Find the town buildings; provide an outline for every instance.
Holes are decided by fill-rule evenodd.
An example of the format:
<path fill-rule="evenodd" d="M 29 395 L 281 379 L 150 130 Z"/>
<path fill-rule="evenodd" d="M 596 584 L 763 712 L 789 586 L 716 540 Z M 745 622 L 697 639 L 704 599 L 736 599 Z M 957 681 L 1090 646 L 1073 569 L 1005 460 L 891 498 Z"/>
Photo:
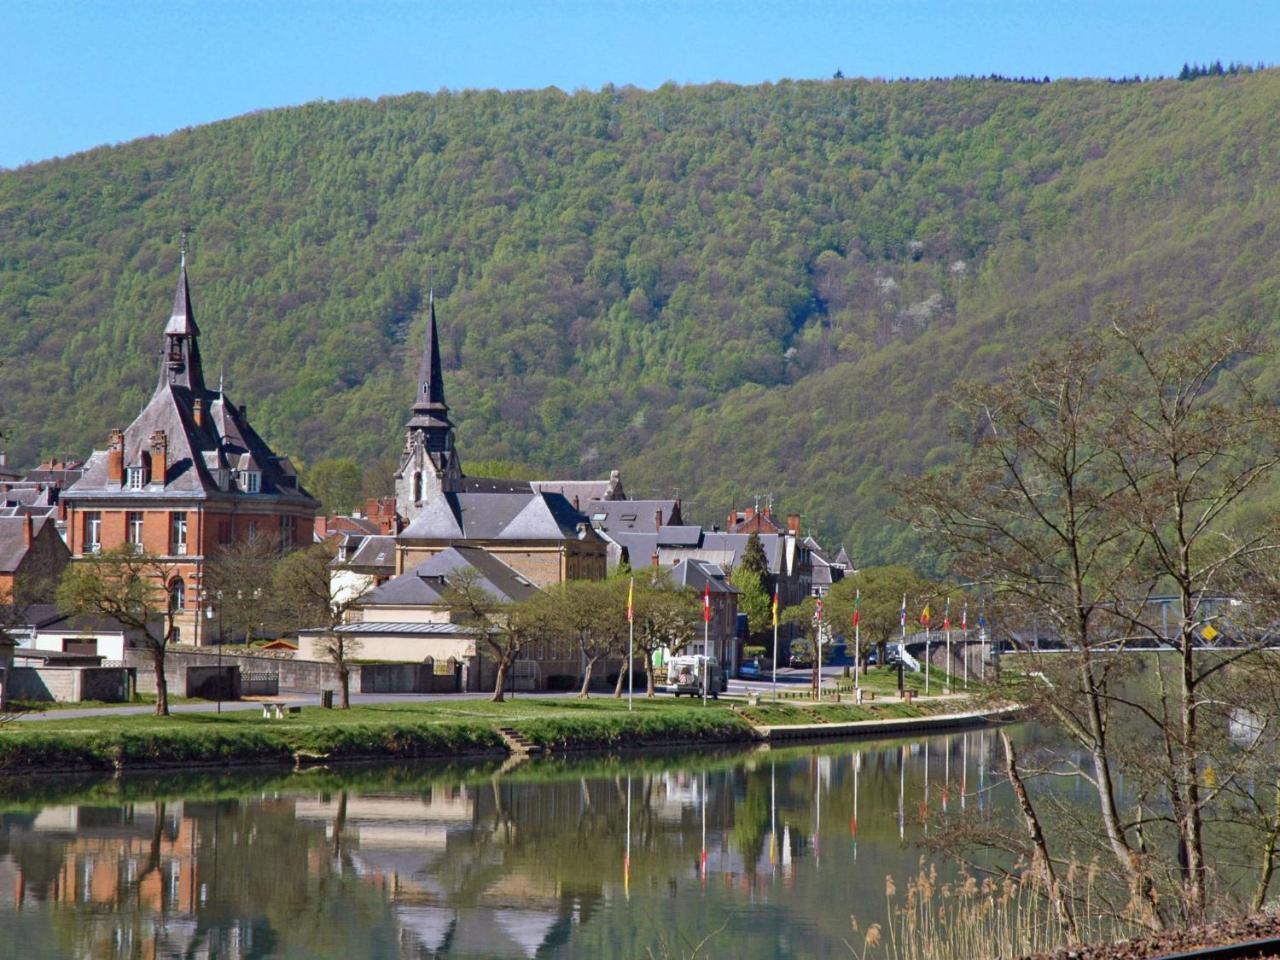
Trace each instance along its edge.
<path fill-rule="evenodd" d="M 204 643 L 212 639 L 202 622 L 202 586 L 206 563 L 220 548 L 242 540 L 263 540 L 285 549 L 311 544 L 317 502 L 300 485 L 290 459 L 271 450 L 249 423 L 246 406 L 233 404 L 219 383 L 216 390 L 206 386 L 184 256 L 170 317 L 163 329 L 158 383 L 148 403 L 128 428 L 111 430 L 105 450 L 95 450 L 83 466 L 83 475 L 63 492 L 70 552 L 74 559 L 117 548 L 130 548 L 160 557 L 171 605 L 178 611 L 179 642 Z"/>

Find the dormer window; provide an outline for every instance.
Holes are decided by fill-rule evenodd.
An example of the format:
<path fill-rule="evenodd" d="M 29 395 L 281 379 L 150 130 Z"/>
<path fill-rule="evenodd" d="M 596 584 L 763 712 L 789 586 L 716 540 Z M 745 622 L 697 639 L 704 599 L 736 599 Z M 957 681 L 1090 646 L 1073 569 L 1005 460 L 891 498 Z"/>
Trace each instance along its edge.
<path fill-rule="evenodd" d="M 230 471 L 222 468 L 217 468 L 211 471 L 212 477 L 215 483 L 220 490 L 227 490 L 230 478 Z"/>
<path fill-rule="evenodd" d="M 240 471 L 239 482 L 242 491 L 248 493 L 258 493 L 260 490 L 260 485 L 261 475 L 259 471 L 250 470 Z"/>
<path fill-rule="evenodd" d="M 129 467 L 127 471 L 127 485 L 130 490 L 142 490 L 145 483 L 145 472 L 143 467 L 139 466 Z"/>

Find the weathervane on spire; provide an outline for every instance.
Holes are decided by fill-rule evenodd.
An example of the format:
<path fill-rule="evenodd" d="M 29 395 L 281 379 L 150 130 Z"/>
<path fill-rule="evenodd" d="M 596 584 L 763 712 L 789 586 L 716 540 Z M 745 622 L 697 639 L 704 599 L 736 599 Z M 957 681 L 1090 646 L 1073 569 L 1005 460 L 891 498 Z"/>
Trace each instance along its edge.
<path fill-rule="evenodd" d="M 180 235 L 180 264 L 181 268 L 185 269 L 185 264 L 187 251 L 188 235 L 190 228 L 188 224 L 184 223 L 181 228 Z"/>

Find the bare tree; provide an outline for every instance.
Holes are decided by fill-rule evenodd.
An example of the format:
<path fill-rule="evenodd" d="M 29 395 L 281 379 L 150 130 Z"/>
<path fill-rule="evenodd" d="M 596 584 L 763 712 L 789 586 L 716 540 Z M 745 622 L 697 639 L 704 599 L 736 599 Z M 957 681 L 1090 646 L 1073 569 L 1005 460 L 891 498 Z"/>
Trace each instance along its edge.
<path fill-rule="evenodd" d="M 331 543 L 315 545 L 287 554 L 276 563 L 272 577 L 273 594 L 272 604 L 280 620 L 294 629 L 318 626 L 324 631 L 323 648 L 327 657 L 333 661 L 338 673 L 340 688 L 340 708 L 347 709 L 350 705 L 350 681 L 351 659 L 359 650 L 359 641 L 336 630 L 346 621 L 348 612 L 362 601 L 369 589 L 351 590 L 348 585 L 335 590 L 330 567 L 336 551 Z"/>
<path fill-rule="evenodd" d="M 1184 338 L 1171 337 L 1151 310 L 1135 316 L 1117 316 L 1109 335 L 1100 331 L 1018 369 L 1004 384 L 975 390 L 965 398 L 972 449 L 959 467 L 913 485 L 911 503 L 917 521 L 948 544 L 959 573 L 992 585 L 1006 621 L 1044 624 L 1068 649 L 1063 655 L 1040 657 L 1009 692 L 1059 726 L 1088 753 L 1088 769 L 1075 770 L 1093 786 L 1109 853 L 1130 890 L 1128 917 L 1151 927 L 1205 918 L 1209 893 L 1203 830 L 1256 759 L 1257 749 L 1227 736 L 1232 709 L 1260 702 L 1239 680 L 1251 669 L 1275 665 L 1262 650 L 1279 607 L 1280 592 L 1261 582 L 1280 554 L 1280 540 L 1268 525 L 1232 523 L 1240 499 L 1272 477 L 1280 460 L 1280 413 L 1254 395 L 1244 361 L 1256 345 L 1250 337 L 1200 330 Z M 1269 796 L 1255 806 L 1255 834 L 1264 871 L 1273 863 L 1279 824 Z M 1139 659 L 1131 654 L 1134 644 L 1172 646 L 1177 665 L 1170 676 L 1158 658 Z M 1236 649 L 1226 654 L 1202 649 L 1214 618 L 1222 631 L 1232 630 Z M 1225 595 L 1242 609 L 1231 628 L 1221 612 Z M 1122 812 L 1121 773 L 1135 797 L 1133 813 Z"/>
<path fill-rule="evenodd" d="M 1023 699 L 1068 733 L 1090 757 L 1089 782 L 1093 785 L 1107 845 L 1148 926 L 1160 926 L 1157 897 L 1149 866 L 1122 818 L 1117 798 L 1106 687 L 1112 664 L 1104 652 L 1115 635 L 1103 627 L 1112 598 L 1126 594 L 1136 560 L 1137 539 L 1114 524 L 1112 506 L 1124 489 L 1111 467 L 1104 437 L 1115 415 L 1104 402 L 1102 388 L 1109 378 L 1105 352 L 1096 337 L 1085 337 L 1056 353 L 1036 358 L 1001 383 L 975 388 L 962 398 L 963 431 L 975 441 L 963 462 L 908 487 L 905 515 L 947 547 L 959 576 L 991 585 L 1007 617 L 1044 618 L 1075 652 L 1072 683 L 1040 685 L 1023 693 Z"/>
<path fill-rule="evenodd" d="M 232 637 L 239 633 L 247 644 L 252 638 L 255 626 L 263 624 L 275 611 L 269 589 L 280 554 L 279 544 L 266 537 L 252 536 L 223 546 L 206 562 L 202 584 L 206 593 L 220 597 L 222 618 L 231 629 Z"/>
<path fill-rule="evenodd" d="M 139 635 L 151 655 L 157 690 L 156 715 L 169 715 L 168 691 L 165 664 L 166 651 L 176 634 L 177 605 L 170 591 L 170 585 L 180 572 L 178 566 L 152 554 L 135 552 L 130 545 L 117 549 L 89 555 L 68 565 L 57 591 L 58 606 L 67 614 L 86 614 L 108 618 Z"/>

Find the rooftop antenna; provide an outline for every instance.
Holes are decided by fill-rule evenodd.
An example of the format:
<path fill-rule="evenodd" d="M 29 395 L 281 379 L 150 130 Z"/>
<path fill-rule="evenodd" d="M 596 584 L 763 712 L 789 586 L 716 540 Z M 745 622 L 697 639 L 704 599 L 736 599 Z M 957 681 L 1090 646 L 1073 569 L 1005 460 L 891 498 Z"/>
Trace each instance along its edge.
<path fill-rule="evenodd" d="M 188 235 L 189 226 L 185 224 L 181 227 L 180 238 L 180 267 L 185 270 Z"/>
<path fill-rule="evenodd" d="M 760 503 L 760 496 L 758 493 L 754 498 L 754 508 L 756 513 L 759 513 Z"/>
<path fill-rule="evenodd" d="M 220 365 L 219 384 L 218 392 L 220 400 L 225 400 L 224 389 L 225 361 Z"/>

